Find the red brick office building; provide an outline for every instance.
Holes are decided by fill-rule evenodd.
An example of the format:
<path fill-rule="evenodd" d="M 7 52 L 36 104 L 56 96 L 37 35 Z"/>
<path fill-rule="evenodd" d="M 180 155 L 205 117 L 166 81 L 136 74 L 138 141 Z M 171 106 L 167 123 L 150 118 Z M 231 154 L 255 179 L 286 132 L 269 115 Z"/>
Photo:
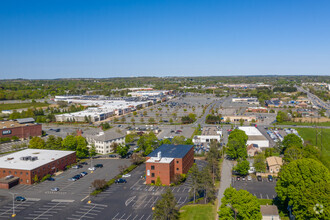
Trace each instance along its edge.
<path fill-rule="evenodd" d="M 0 157 L 0 188 L 7 188 L 6 184 L 10 179 L 15 178 L 19 178 L 18 183 L 21 184 L 27 184 L 29 185 L 34 183 L 34 178 L 37 174 L 39 180 L 48 174 L 53 174 L 60 170 L 64 170 L 66 166 L 70 165 L 76 162 L 76 151 L 43 150 L 39 149 L 27 149 L 15 153 Z"/>
<path fill-rule="evenodd" d="M 147 156 L 146 167 L 146 184 L 156 183 L 158 176 L 162 184 L 166 185 L 170 185 L 173 181 L 175 177 L 175 175 L 180 174 L 187 174 L 194 161 L 194 152 L 193 145 L 178 145 L 164 144 L 158 148 Z"/>
<path fill-rule="evenodd" d="M 26 139 L 30 137 L 37 136 L 41 136 L 42 134 L 42 126 L 43 125 L 34 123 L 34 119 L 32 118 L 27 118 L 23 119 L 18 119 L 14 121 L 13 120 L 7 121 L 1 121 L 0 124 L 0 138 L 7 138 L 5 137 L 11 138 L 15 136 L 21 139 Z"/>

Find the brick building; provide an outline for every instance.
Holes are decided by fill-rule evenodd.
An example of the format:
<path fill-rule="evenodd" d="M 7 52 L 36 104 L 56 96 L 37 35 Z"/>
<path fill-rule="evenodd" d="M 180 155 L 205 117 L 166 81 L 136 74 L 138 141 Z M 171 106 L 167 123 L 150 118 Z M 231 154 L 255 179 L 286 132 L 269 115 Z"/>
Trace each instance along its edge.
<path fill-rule="evenodd" d="M 38 149 L 28 149 L 17 152 L 1 157 L 0 158 L 0 188 L 7 188 L 4 183 L 13 178 L 19 178 L 19 184 L 33 184 L 35 175 L 37 175 L 39 180 L 48 174 L 53 174 L 59 170 L 64 170 L 67 165 L 70 165 L 76 162 L 76 151 L 44 150 Z"/>
<path fill-rule="evenodd" d="M 0 124 L 0 138 L 6 138 L 6 137 L 10 138 L 14 136 L 15 136 L 22 139 L 26 139 L 30 137 L 37 136 L 41 136 L 42 134 L 42 126 L 43 125 L 34 123 L 34 119 L 32 118 L 27 118 L 23 119 L 18 119 L 14 121 L 13 120 L 7 121 L 1 121 Z"/>
<path fill-rule="evenodd" d="M 185 174 L 187 173 L 194 162 L 194 152 L 193 145 L 179 145 L 163 144 L 158 148 L 147 156 L 146 167 L 146 184 L 156 183 L 158 176 L 161 182 L 161 183 L 165 185 L 169 185 L 173 182 L 176 175 Z"/>

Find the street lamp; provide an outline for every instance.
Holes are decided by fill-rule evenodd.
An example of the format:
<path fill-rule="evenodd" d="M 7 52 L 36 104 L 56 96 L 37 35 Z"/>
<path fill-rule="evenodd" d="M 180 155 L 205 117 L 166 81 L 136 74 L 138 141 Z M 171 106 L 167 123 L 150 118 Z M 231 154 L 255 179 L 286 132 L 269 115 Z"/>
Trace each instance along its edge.
<path fill-rule="evenodd" d="M 91 186 L 89 186 L 89 198 L 88 203 L 91 203 L 90 195 L 91 193 Z"/>
<path fill-rule="evenodd" d="M 13 209 L 12 207 L 13 211 L 12 217 L 15 217 L 16 216 L 15 211 L 15 196 L 17 193 L 8 192 L 13 196 Z"/>

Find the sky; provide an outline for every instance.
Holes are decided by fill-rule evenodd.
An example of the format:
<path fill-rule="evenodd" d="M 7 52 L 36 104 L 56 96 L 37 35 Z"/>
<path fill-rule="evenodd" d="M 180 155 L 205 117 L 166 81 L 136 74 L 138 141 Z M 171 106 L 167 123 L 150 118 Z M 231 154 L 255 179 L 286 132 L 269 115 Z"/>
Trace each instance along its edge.
<path fill-rule="evenodd" d="M 330 75 L 330 0 L 164 0 L 21 0 L 0 0 L 0 79 L 19 78 L 33 79 L 130 77 L 137 76 L 191 76 L 258 75 Z"/>

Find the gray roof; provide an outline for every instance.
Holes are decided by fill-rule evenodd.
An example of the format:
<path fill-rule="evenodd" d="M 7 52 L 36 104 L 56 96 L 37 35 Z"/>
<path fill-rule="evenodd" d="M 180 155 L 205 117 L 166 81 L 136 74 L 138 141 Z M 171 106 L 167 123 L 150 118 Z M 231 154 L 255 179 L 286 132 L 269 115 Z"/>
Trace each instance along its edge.
<path fill-rule="evenodd" d="M 270 215 L 272 216 L 279 215 L 277 206 L 273 205 L 260 205 L 260 209 L 262 216 L 266 216 Z"/>
<path fill-rule="evenodd" d="M 32 118 L 24 118 L 20 119 L 17 119 L 16 121 L 21 124 L 28 123 L 33 123 L 36 121 Z"/>
<path fill-rule="evenodd" d="M 126 130 L 121 130 L 121 132 L 117 132 L 117 130 L 116 129 L 112 129 L 104 132 L 104 134 L 94 134 L 86 135 L 90 138 L 94 139 L 96 141 L 100 141 L 104 142 L 120 138 L 124 138 L 126 135 Z"/>
<path fill-rule="evenodd" d="M 160 152 L 161 152 L 162 157 L 177 158 L 182 158 L 188 153 L 191 148 L 193 148 L 193 145 L 177 145 L 167 144 L 163 144 L 147 156 L 150 157 L 157 157 L 157 153 Z"/>

